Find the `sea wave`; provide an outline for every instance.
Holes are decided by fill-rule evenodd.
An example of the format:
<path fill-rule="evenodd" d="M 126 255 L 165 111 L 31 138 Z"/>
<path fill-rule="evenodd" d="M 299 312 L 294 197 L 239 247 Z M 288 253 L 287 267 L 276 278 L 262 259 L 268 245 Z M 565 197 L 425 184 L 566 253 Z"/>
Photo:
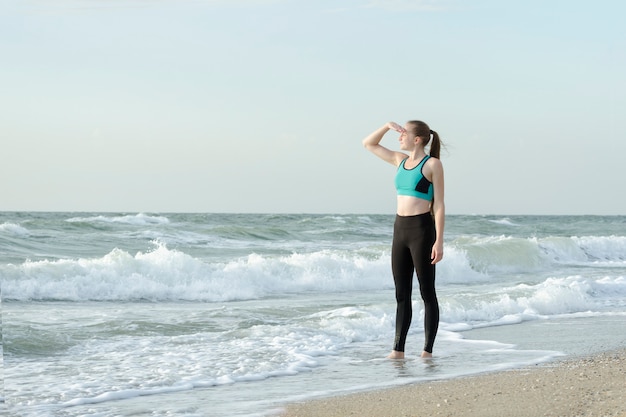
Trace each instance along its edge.
<path fill-rule="evenodd" d="M 117 223 L 133 225 L 145 225 L 166 224 L 171 223 L 167 217 L 150 215 L 143 213 L 139 213 L 134 215 L 126 215 L 114 216 L 100 215 L 88 217 L 75 217 L 65 220 L 70 223 Z"/>
<path fill-rule="evenodd" d="M 626 278 L 622 276 L 617 277 L 587 278 L 580 276 L 569 276 L 567 277 L 552 277 L 535 284 L 519 284 L 491 291 L 487 294 L 476 292 L 467 292 L 461 297 L 454 297 L 443 302 L 442 311 L 446 321 L 450 323 L 469 325 L 473 327 L 478 327 L 518 323 L 525 321 L 555 316 L 583 313 L 591 315 L 621 312 L 626 305 Z"/>
<path fill-rule="evenodd" d="M 177 250 L 167 248 L 163 243 L 155 242 L 156 248 L 149 252 L 139 252 L 134 256 L 123 250 L 115 249 L 101 258 L 28 261 L 18 265 L 11 264 L 4 266 L 3 292 L 5 299 L 24 300 L 185 300 L 224 301 L 261 298 L 269 295 L 308 291 L 338 291 L 372 289 L 393 285 L 388 278 L 388 263 L 383 257 L 371 259 L 364 255 L 351 257 L 342 252 L 327 250 L 306 254 L 293 254 L 286 256 L 274 256 L 255 254 L 225 262 L 206 262 Z"/>
<path fill-rule="evenodd" d="M 361 251 L 326 249 L 305 253 L 293 253 L 286 255 L 253 253 L 221 262 L 207 261 L 168 247 L 162 242 L 154 241 L 154 250 L 133 254 L 117 248 L 102 257 L 30 261 L 19 264 L 2 265 L 0 271 L 3 276 L 3 294 L 6 300 L 64 300 L 73 301 L 96 300 L 174 300 L 223 301 L 255 299 L 271 296 L 307 292 L 320 292 L 325 293 L 392 289 L 389 252 Z M 534 259 L 543 257 L 542 263 L 555 258 L 554 254 L 548 257 L 539 249 L 543 243 L 531 240 L 514 241 L 504 240 L 494 247 L 492 242 L 477 242 L 478 248 L 460 249 L 453 247 L 446 248 L 446 261 L 438 264 L 437 277 L 439 286 L 459 284 L 503 284 L 499 274 L 493 272 L 499 261 L 501 267 L 528 267 L 541 262 Z M 618 293 L 625 295 L 620 281 L 615 281 Z M 582 256 L 577 252 L 567 258 L 569 262 Z M 585 277 L 596 286 L 603 287 L 592 277 Z M 558 302 L 560 298 L 556 296 L 547 299 Z M 612 262 L 619 262 L 617 253 Z M 549 264 L 542 274 L 550 270 Z M 560 286 L 555 283 L 550 288 Z"/>
<path fill-rule="evenodd" d="M 519 224 L 512 221 L 508 218 L 503 218 L 499 219 L 495 219 L 489 220 L 491 222 L 495 224 L 506 226 L 520 226 Z"/>
<path fill-rule="evenodd" d="M 613 265 L 622 266 L 626 265 L 626 237 L 620 236 L 608 236 L 523 238 L 507 236 L 461 236 L 449 245 L 466 254 L 467 261 L 473 270 L 484 273 L 511 272 L 523 272 L 544 270 L 554 265 Z"/>
<path fill-rule="evenodd" d="M 12 236 L 22 237 L 26 237 L 30 235 L 30 231 L 24 227 L 18 224 L 6 222 L 7 223 L 0 224 L 0 233 L 6 234 Z"/>

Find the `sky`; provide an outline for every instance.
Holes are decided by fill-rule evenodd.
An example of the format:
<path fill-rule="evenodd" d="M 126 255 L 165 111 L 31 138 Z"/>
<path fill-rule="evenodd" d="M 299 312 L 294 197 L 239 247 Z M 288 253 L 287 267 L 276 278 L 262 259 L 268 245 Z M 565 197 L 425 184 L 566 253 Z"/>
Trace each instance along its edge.
<path fill-rule="evenodd" d="M 442 136 L 447 214 L 626 215 L 626 25 L 625 1 L 527 0 L 4 0 L 0 6 L 0 140 L 0 211 L 197 212 L 274 213 L 395 213 L 394 168 L 363 149 L 362 138 L 389 121 L 423 120 Z M 390 131 L 381 144 L 398 151 L 398 134 Z"/>

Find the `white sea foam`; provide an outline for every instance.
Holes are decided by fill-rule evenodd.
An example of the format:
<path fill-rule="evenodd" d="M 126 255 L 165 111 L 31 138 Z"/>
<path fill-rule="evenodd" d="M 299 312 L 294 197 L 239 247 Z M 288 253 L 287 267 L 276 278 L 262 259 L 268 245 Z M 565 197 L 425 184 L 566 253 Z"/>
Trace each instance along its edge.
<path fill-rule="evenodd" d="M 169 249 L 163 244 L 157 243 L 156 249 L 147 253 L 139 252 L 134 256 L 123 250 L 115 249 L 102 258 L 28 261 L 20 265 L 5 265 L 3 290 L 5 298 L 17 300 L 70 300 L 74 301 L 99 300 L 171 300 L 224 301 L 242 299 L 253 299 L 275 294 L 285 294 L 304 291 L 339 291 L 387 288 L 392 285 L 387 272 L 387 261 L 381 258 L 372 260 L 357 256 L 353 258 L 331 251 L 322 251 L 309 254 L 294 254 L 287 256 L 266 256 L 255 254 L 223 263 L 208 263 L 179 251 Z"/>
<path fill-rule="evenodd" d="M 585 253 L 588 258 L 593 261 L 598 262 L 617 263 L 626 264 L 626 236 L 610 236 L 606 237 L 594 236 L 587 236 L 585 237 L 573 237 L 572 240 L 579 246 L 581 251 Z"/>
<path fill-rule="evenodd" d="M 114 404 L 116 400 L 128 400 L 211 387 L 216 388 L 311 372 L 331 363 L 335 367 L 345 361 L 344 377 L 355 379 L 359 372 L 375 373 L 378 365 L 384 377 L 364 383 L 360 378 L 357 387 L 393 386 L 407 381 L 393 376 L 396 372 L 386 361 L 363 363 L 368 354 L 358 353 L 359 346 L 372 346 L 376 358 L 393 336 L 393 306 L 382 307 L 370 306 L 350 306 L 318 311 L 310 314 L 294 314 L 281 321 L 270 320 L 219 332 L 197 332 L 168 336 L 139 331 L 113 336 L 92 338 L 74 346 L 66 356 L 59 357 L 45 374 L 38 377 L 38 390 L 51 406 L 43 407 L 41 415 L 60 408 L 70 415 L 79 415 L 84 408 L 70 409 L 87 405 Z M 493 355 L 500 358 L 495 364 L 470 367 L 452 367 L 447 371 L 455 375 L 511 367 L 521 364 L 534 363 L 556 353 L 517 351 L 513 345 L 486 340 L 465 340 L 447 328 L 448 324 L 443 322 L 438 339 L 438 347 L 444 358 Z M 160 306 L 150 313 L 164 326 L 193 310 L 169 311 Z M 128 321 L 142 309 L 128 305 L 118 305 L 105 315 L 109 320 L 113 313 Z M 55 320 L 67 321 L 65 329 L 85 333 L 69 312 Z M 21 364 L 21 375 L 36 377 L 40 371 L 35 363 Z M 423 330 L 417 322 L 410 332 L 411 339 L 419 338 Z M 407 379 L 423 380 L 428 378 L 428 373 L 418 372 Z M 56 373 L 71 373 L 73 378 L 65 379 L 55 377 Z M 223 313 L 223 321 L 236 312 L 227 308 Z M 76 368 L 73 357 L 90 366 Z M 332 378 L 316 388 L 335 386 Z M 29 405 L 28 399 L 23 399 L 18 404 Z M 274 305 L 268 301 L 262 310 Z M 60 388 L 63 395 L 59 398 L 57 393 Z M 420 364 L 408 365 L 409 370 Z M 238 320 L 246 316 L 239 312 Z M 349 389 L 355 389 L 356 380 Z"/>
<path fill-rule="evenodd" d="M 16 300 L 70 300 L 74 301 L 103 300 L 119 301 L 130 300 L 168 300 L 221 301 L 255 299 L 267 296 L 305 292 L 335 292 L 392 289 L 393 282 L 390 276 L 389 252 L 382 252 L 377 256 L 363 255 L 358 252 L 327 250 L 286 255 L 251 254 L 224 262 L 206 261 L 167 247 L 164 243 L 155 242 L 155 250 L 133 254 L 116 248 L 102 258 L 29 261 L 16 265 L 3 266 L 3 292 L 5 298 Z M 446 249 L 446 260 L 438 265 L 438 285 L 463 284 L 485 284 L 499 281 L 497 270 L 533 270 L 552 261 L 570 263 L 596 263 L 580 247 L 593 245 L 594 250 L 605 254 L 604 262 L 622 263 L 619 245 L 626 245 L 624 239 L 561 239 L 554 241 L 527 239 L 493 238 L 464 244 L 465 249 L 451 247 Z M 570 278 L 554 277 L 553 287 L 563 287 L 557 281 Z M 591 283 L 596 282 L 594 277 L 579 278 L 573 285 L 581 280 Z M 560 297 L 552 297 L 547 302 L 560 304 Z"/>
<path fill-rule="evenodd" d="M 162 336 L 137 332 L 88 340 L 71 348 L 70 357 L 80 357 L 82 362 L 92 364 L 87 368 L 76 368 L 72 361 L 57 360 L 48 375 L 39 379 L 38 388 L 51 398 L 63 382 L 54 377 L 54 373 L 71 369 L 75 376 L 63 386 L 63 401 L 58 404 L 66 408 L 180 391 L 186 391 L 198 388 L 216 387 L 271 378 L 296 375 L 319 367 L 322 358 L 336 355 L 340 349 L 352 342 L 355 316 L 372 323 L 359 326 L 364 335 L 369 328 L 368 340 L 390 327 L 390 321 L 371 320 L 381 312 L 357 309 L 353 311 L 297 315 L 287 318 L 281 323 L 260 321 L 256 324 L 225 330 L 221 332 L 202 331 L 172 336 Z M 25 375 L 36 375 L 39 370 L 25 363 L 21 371 Z M 161 313 L 157 320 L 167 321 L 175 317 Z M 236 311 L 224 311 L 223 320 L 227 320 Z M 134 313 L 124 312 L 123 317 L 127 320 Z M 240 321 L 243 316 L 234 316 Z M 175 311 L 176 318 L 181 313 Z"/>
<path fill-rule="evenodd" d="M 458 325 L 467 324 L 480 327 L 516 323 L 555 316 L 584 313 L 589 315 L 619 312 L 626 306 L 626 280 L 622 277 L 607 277 L 599 279 L 582 278 L 581 275 L 561 278 L 549 278 L 535 285 L 519 284 L 513 287 L 504 287 L 499 290 L 494 290 L 487 294 L 466 294 L 462 297 L 453 297 L 443 300 L 442 317 L 451 325 L 450 329 L 459 331 Z"/>
<path fill-rule="evenodd" d="M 3 284 L 4 298 L 25 300 L 114 301 L 147 300 L 220 301 L 247 300 L 293 293 L 327 293 L 372 290 L 391 290 L 393 285 L 388 275 L 386 262 L 380 260 L 346 259 L 333 253 L 324 252 L 275 258 L 252 255 L 247 258 L 225 264 L 208 264 L 177 251 L 160 246 L 152 252 L 133 256 L 118 249 L 102 258 L 93 260 L 61 260 L 53 262 L 43 261 L 23 264 L 17 273 L 22 279 L 7 279 Z M 551 277 L 534 284 L 519 283 L 512 286 L 502 286 L 486 281 L 485 275 L 475 274 L 473 284 L 482 284 L 475 289 L 455 287 L 448 291 L 445 283 L 440 284 L 440 295 L 442 327 L 457 331 L 464 326 L 479 327 L 509 324 L 567 314 L 586 313 L 608 313 L 625 308 L 626 282 L 623 276 L 606 276 L 598 278 L 577 276 Z M 335 327 L 338 335 L 352 341 L 362 341 L 371 336 L 373 327 L 390 320 L 393 312 L 382 310 L 374 312 L 347 308 L 318 314 L 318 318 L 331 328 Z M 416 314 L 421 314 L 421 301 L 414 300 Z"/>

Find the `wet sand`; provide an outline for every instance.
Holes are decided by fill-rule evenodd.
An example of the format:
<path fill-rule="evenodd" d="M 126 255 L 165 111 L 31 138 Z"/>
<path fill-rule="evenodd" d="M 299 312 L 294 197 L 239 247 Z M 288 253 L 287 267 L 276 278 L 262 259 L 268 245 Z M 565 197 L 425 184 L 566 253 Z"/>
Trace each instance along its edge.
<path fill-rule="evenodd" d="M 512 370 L 454 379 L 422 383 L 388 389 L 313 400 L 302 403 L 288 404 L 285 409 L 282 417 L 345 417 L 349 416 L 372 417 L 463 416 L 489 417 L 518 416 L 522 417 L 551 416 L 626 417 L 626 348 L 592 355 Z"/>

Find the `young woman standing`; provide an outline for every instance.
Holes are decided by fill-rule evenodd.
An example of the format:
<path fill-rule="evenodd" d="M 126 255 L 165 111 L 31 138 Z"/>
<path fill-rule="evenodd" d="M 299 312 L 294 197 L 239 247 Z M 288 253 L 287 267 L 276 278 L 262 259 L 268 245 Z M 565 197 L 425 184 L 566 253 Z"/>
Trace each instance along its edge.
<path fill-rule="evenodd" d="M 388 357 L 394 359 L 404 359 L 405 342 L 412 318 L 412 287 L 414 270 L 417 275 L 421 297 L 424 303 L 425 314 L 424 318 L 425 342 L 421 357 L 426 358 L 432 357 L 433 346 L 439 323 L 439 308 L 435 288 L 435 265 L 443 258 L 443 239 L 445 220 L 444 189 L 444 178 L 443 169 L 440 159 L 440 140 L 438 134 L 422 121 L 409 121 L 403 127 L 391 121 L 373 132 L 363 140 L 364 147 L 385 161 L 397 167 L 395 182 L 397 193 L 397 213 L 395 221 L 392 248 L 392 271 L 394 279 L 397 305 L 396 316 L 396 331 L 393 349 Z M 400 133 L 400 149 L 406 152 L 397 152 L 380 145 L 382 138 L 390 129 Z M 425 148 L 430 142 L 430 153 L 426 154 Z"/>

